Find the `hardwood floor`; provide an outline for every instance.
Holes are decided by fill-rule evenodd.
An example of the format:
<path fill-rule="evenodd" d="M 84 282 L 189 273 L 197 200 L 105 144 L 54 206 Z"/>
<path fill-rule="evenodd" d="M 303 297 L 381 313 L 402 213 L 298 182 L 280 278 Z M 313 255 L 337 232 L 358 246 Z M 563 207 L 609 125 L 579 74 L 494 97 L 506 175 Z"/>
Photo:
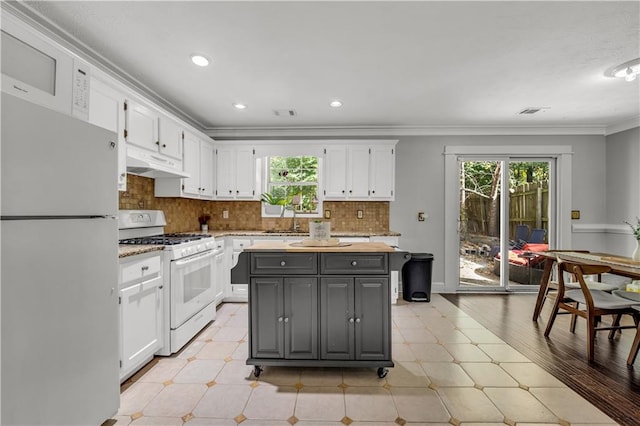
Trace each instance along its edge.
<path fill-rule="evenodd" d="M 569 333 L 569 315 L 562 315 L 557 318 L 548 340 L 543 335 L 549 315 L 551 303 L 547 300 L 537 322 L 531 321 L 536 295 L 526 294 L 499 295 L 491 294 L 445 294 L 444 297 L 481 324 L 592 403 L 613 419 L 622 425 L 640 425 L 640 356 L 633 366 L 626 366 L 626 360 L 636 331 L 624 330 L 612 340 L 607 339 L 607 332 L 599 332 L 596 341 L 595 362 L 588 364 L 587 359 L 585 329 L 583 321 L 579 317 L 576 334 Z"/>

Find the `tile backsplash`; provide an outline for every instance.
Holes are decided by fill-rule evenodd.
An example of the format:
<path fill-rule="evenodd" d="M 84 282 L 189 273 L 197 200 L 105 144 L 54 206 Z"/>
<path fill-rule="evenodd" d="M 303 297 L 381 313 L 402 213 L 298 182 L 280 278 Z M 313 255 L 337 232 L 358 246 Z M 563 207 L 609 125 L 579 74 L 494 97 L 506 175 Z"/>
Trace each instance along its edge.
<path fill-rule="evenodd" d="M 199 230 L 198 216 L 208 213 L 211 217 L 209 224 L 209 230 L 262 230 L 275 229 L 282 230 L 292 228 L 292 218 L 261 218 L 261 203 L 257 201 L 216 201 L 154 196 L 154 179 L 128 174 L 127 179 L 127 192 L 119 192 L 119 209 L 140 209 L 163 210 L 167 221 L 165 232 L 185 232 Z M 326 220 L 330 221 L 332 231 L 341 232 L 389 232 L 389 202 L 377 202 L 325 201 L 322 210 L 331 212 L 331 218 Z M 308 231 L 308 218 L 297 218 L 302 230 Z M 225 209 L 228 213 L 228 220 L 222 217 Z M 358 218 L 358 211 L 362 211 L 362 218 Z"/>

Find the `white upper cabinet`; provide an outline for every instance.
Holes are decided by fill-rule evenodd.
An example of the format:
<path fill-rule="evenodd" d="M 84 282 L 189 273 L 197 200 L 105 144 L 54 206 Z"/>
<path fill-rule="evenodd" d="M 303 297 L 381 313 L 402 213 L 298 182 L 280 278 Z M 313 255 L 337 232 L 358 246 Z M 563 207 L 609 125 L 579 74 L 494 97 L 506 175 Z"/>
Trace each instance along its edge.
<path fill-rule="evenodd" d="M 204 197 L 209 198 L 213 198 L 214 194 L 214 171 L 215 157 L 213 144 L 207 141 L 200 141 L 200 194 Z"/>
<path fill-rule="evenodd" d="M 178 123 L 166 116 L 160 115 L 158 119 L 159 123 L 158 134 L 158 140 L 157 144 L 159 152 L 165 155 L 178 159 L 182 159 L 182 135 L 184 130 Z"/>
<path fill-rule="evenodd" d="M 395 191 L 395 146 L 372 146 L 370 157 L 370 199 L 393 200 Z"/>
<path fill-rule="evenodd" d="M 214 150 L 212 141 L 201 139 L 191 132 L 181 131 L 180 138 L 183 138 L 183 170 L 191 176 L 183 179 L 169 178 L 155 179 L 155 197 L 178 197 L 204 199 L 212 199 L 214 195 Z"/>
<path fill-rule="evenodd" d="M 324 200 L 345 200 L 364 201 L 371 200 L 392 201 L 394 196 L 395 175 L 395 143 L 378 143 L 372 142 L 368 144 L 357 144 L 327 145 L 324 151 L 324 163 L 323 170 Z"/>
<path fill-rule="evenodd" d="M 327 146 L 324 151 L 325 156 L 324 161 L 324 193 L 325 199 L 343 199 L 346 197 L 347 189 L 347 150 L 346 146 Z"/>
<path fill-rule="evenodd" d="M 235 147 L 231 146 L 221 145 L 216 150 L 216 199 L 242 199 L 249 200 L 256 199 L 255 166 L 255 151 L 253 147 L 247 146 L 241 146 Z"/>
<path fill-rule="evenodd" d="M 357 145 L 348 147 L 348 169 L 347 167 L 348 182 L 347 197 L 350 199 L 366 200 L 369 195 L 369 154 L 370 150 L 368 146 L 361 146 Z"/>
<path fill-rule="evenodd" d="M 132 101 L 126 101 L 126 142 L 151 151 L 158 151 L 158 113 L 152 109 Z"/>
<path fill-rule="evenodd" d="M 125 113 L 124 109 L 125 95 L 98 79 L 92 78 L 90 86 L 90 104 L 88 120 L 91 124 L 107 129 L 116 133 L 118 140 L 118 191 L 126 191 L 126 148 L 124 136 L 125 122 Z"/>

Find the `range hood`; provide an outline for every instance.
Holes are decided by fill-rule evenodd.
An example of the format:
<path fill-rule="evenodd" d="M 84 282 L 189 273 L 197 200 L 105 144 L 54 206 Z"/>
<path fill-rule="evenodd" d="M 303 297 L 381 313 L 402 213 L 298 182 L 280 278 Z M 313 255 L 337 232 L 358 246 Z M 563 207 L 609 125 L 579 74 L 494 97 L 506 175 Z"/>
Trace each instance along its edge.
<path fill-rule="evenodd" d="M 127 154 L 126 160 L 127 168 L 127 172 L 133 174 L 153 178 L 188 178 L 192 176 L 182 170 L 182 162 L 157 154 L 149 153 L 131 146 L 127 146 L 126 150 Z"/>

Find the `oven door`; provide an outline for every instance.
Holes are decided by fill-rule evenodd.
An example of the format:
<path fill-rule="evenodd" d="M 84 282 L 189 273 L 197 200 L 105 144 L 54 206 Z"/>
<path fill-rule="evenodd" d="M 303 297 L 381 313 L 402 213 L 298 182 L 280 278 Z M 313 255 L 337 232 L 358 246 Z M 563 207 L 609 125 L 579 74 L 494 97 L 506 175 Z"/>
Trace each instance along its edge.
<path fill-rule="evenodd" d="M 215 275 L 215 266 L 214 251 L 209 251 L 178 260 L 171 261 L 170 272 L 171 300 L 171 329 L 176 329 L 195 314 L 212 302 L 215 297 L 214 283 Z"/>

